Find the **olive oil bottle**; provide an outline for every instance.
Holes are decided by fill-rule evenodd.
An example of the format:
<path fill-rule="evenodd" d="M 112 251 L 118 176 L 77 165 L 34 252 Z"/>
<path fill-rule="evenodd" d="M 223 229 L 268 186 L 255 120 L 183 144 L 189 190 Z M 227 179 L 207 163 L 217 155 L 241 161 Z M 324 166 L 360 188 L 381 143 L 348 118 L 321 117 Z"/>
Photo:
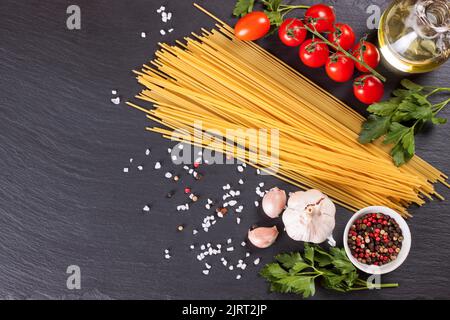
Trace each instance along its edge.
<path fill-rule="evenodd" d="M 396 0 L 386 9 L 381 18 L 378 34 L 380 49 L 385 59 L 395 68 L 401 71 L 409 73 L 420 73 L 432 71 L 447 61 L 450 55 L 450 0 Z"/>

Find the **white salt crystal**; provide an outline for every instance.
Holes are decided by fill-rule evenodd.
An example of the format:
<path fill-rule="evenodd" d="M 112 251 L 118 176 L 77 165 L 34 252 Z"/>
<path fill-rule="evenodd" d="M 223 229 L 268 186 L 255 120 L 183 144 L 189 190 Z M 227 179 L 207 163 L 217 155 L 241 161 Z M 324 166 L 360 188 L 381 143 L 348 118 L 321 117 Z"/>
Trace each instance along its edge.
<path fill-rule="evenodd" d="M 168 254 L 166 254 L 165 257 L 165 259 L 169 259 L 172 257 Z"/>
<path fill-rule="evenodd" d="M 230 272 L 231 271 L 235 268 L 231 265 L 229 267 Z"/>
<path fill-rule="evenodd" d="M 239 224 L 240 224 L 241 220 L 238 216 L 236 219 L 236 223 Z"/>
<path fill-rule="evenodd" d="M 161 163 L 160 162 L 156 162 L 154 168 L 157 170 L 161 168 Z"/>
<path fill-rule="evenodd" d="M 140 165 L 137 167 L 139 171 L 142 171 L 143 170 L 143 166 L 141 165 Z"/>
<path fill-rule="evenodd" d="M 111 98 L 111 102 L 116 105 L 120 104 L 120 97 L 114 97 L 116 98 Z"/>
<path fill-rule="evenodd" d="M 130 172 L 129 171 L 129 168 L 125 168 L 127 167 L 123 168 L 123 172 L 126 173 Z"/>
<path fill-rule="evenodd" d="M 229 252 L 230 252 L 234 251 L 234 247 L 227 247 L 227 249 L 225 249 Z"/>
<path fill-rule="evenodd" d="M 243 172 L 244 170 L 245 169 L 241 166 L 238 166 L 237 168 L 238 172 Z"/>
<path fill-rule="evenodd" d="M 113 90 L 110 92 L 114 95 L 118 94 L 117 93 L 117 90 Z"/>
<path fill-rule="evenodd" d="M 209 274 L 209 270 L 204 270 L 202 271 L 204 275 L 208 275 Z"/>
<path fill-rule="evenodd" d="M 146 149 L 145 154 L 146 156 L 150 155 L 150 149 Z"/>
<path fill-rule="evenodd" d="M 227 244 L 231 244 L 232 240 L 230 237 L 228 240 L 227 238 Z"/>
<path fill-rule="evenodd" d="M 141 38 L 146 38 L 146 33 L 145 32 L 141 32 Z"/>
<path fill-rule="evenodd" d="M 143 211 L 148 212 L 150 211 L 150 209 L 148 205 L 146 205 L 143 207 Z"/>
<path fill-rule="evenodd" d="M 259 206 L 259 202 L 257 201 L 254 202 L 255 207 L 258 207 Z"/>
<path fill-rule="evenodd" d="M 241 246 L 243 246 L 243 248 L 246 244 L 246 242 L 244 240 L 242 243 L 241 241 Z"/>
<path fill-rule="evenodd" d="M 211 269 L 211 266 L 207 263 L 205 263 L 205 267 L 208 269 Z"/>
<path fill-rule="evenodd" d="M 240 185 L 244 184 L 244 182 L 241 178 L 238 182 Z"/>
<path fill-rule="evenodd" d="M 241 279 L 241 275 L 239 273 L 236 277 L 237 280 Z"/>
<path fill-rule="evenodd" d="M 161 35 L 165 35 L 167 33 L 162 29 L 161 28 L 160 33 Z"/>
<path fill-rule="evenodd" d="M 258 265 L 260 262 L 260 258 L 256 258 L 253 263 L 255 264 L 253 265 Z"/>
<path fill-rule="evenodd" d="M 262 183 L 259 183 L 259 187 L 264 187 L 264 182 L 260 182 Z"/>
<path fill-rule="evenodd" d="M 165 175 L 166 178 L 168 179 L 172 178 L 172 173 L 168 172 L 166 172 Z"/>

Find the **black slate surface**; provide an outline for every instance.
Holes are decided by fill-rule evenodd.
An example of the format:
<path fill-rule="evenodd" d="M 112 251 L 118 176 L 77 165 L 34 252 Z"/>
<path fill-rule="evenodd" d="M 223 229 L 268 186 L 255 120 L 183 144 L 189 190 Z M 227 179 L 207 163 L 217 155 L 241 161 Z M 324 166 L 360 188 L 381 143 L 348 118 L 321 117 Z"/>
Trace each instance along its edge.
<path fill-rule="evenodd" d="M 221 221 L 206 234 L 202 232 L 194 239 L 191 229 L 199 226 L 206 211 L 202 205 L 206 196 L 219 197 L 222 193 L 221 186 L 226 183 L 236 184 L 240 176 L 234 166 L 213 166 L 203 169 L 204 179 L 196 183 L 184 175 L 180 184 L 171 184 L 163 177 L 166 171 L 183 171 L 170 163 L 166 148 L 174 144 L 144 130 L 147 124 L 144 115 L 125 106 L 110 104 L 111 90 L 116 88 L 124 101 L 141 90 L 130 72 L 152 57 L 158 41 L 173 41 L 203 27 L 213 27 L 213 22 L 193 7 L 190 1 L 131 1 L 81 0 L 73 1 L 1 0 L 0 6 L 0 298 L 45 298 L 230 299 L 298 299 L 298 297 L 269 294 L 263 280 L 257 276 L 257 268 L 250 264 L 240 281 L 234 279 L 236 273 L 225 270 L 217 259 L 209 276 L 201 275 L 202 266 L 188 248 L 191 243 L 224 241 L 230 236 L 238 249 L 233 254 L 235 261 L 246 252 L 239 245 L 251 224 L 263 221 L 261 214 L 253 207 L 255 185 L 263 180 L 268 188 L 275 185 L 291 190 L 295 190 L 271 177 L 258 177 L 251 168 L 245 171 L 246 187 L 241 198 L 246 207 L 240 226 L 230 217 Z M 401 268 L 383 277 L 383 281 L 400 282 L 399 289 L 341 295 L 319 289 L 314 299 L 365 299 L 450 298 L 450 281 L 448 276 L 450 223 L 448 202 L 433 201 L 422 208 L 411 208 L 415 218 L 410 220 L 413 242 L 410 256 Z M 365 108 L 351 97 L 351 86 L 334 84 L 327 80 L 323 71 L 309 70 L 299 64 L 296 50 L 284 47 L 274 37 L 261 41 L 262 45 L 360 111 Z M 430 131 L 418 138 L 418 154 L 442 170 L 450 173 L 448 145 L 450 137 L 448 124 Z M 365 7 L 373 3 L 385 6 L 388 1 L 333 1 L 340 20 L 351 24 L 359 36 L 367 32 Z M 272 248 L 261 251 L 250 249 L 253 257 L 260 256 L 265 264 L 276 252 L 299 249 L 303 246 L 282 235 Z M 176 213 L 175 206 L 184 200 L 181 189 L 184 184 L 190 184 L 203 200 L 186 213 Z M 227 22 L 234 23 L 231 14 L 234 1 L 198 1 Z M 415 77 L 420 83 L 449 86 L 450 63 L 436 72 Z M 82 15 L 82 28 L 76 32 L 66 29 L 66 7 L 71 4 L 80 5 Z M 73 264 L 81 267 L 81 290 L 67 290 L 65 268 Z M 174 14 L 170 25 L 175 31 L 163 37 L 158 32 L 164 25 L 155 11 L 162 3 Z M 340 245 L 344 226 L 351 213 L 338 207 L 335 237 Z M 387 92 L 396 86 L 401 77 L 381 68 L 389 77 Z M 173 257 L 168 261 L 163 258 L 163 250 L 170 247 Z M 179 192 L 169 201 L 163 195 L 174 188 Z M 163 161 L 163 169 L 158 171 L 152 169 L 155 161 Z M 142 206 L 152 204 L 151 214 L 142 214 Z M 176 225 L 186 223 L 185 233 L 177 233 Z M 441 186 L 437 188 L 448 198 L 450 192 Z M 152 156 L 144 156 L 145 148 L 151 148 Z M 131 167 L 128 174 L 121 172 L 125 166 Z M 147 39 L 140 38 L 141 31 L 147 32 Z M 136 169 L 141 163 L 144 167 L 143 172 Z"/>

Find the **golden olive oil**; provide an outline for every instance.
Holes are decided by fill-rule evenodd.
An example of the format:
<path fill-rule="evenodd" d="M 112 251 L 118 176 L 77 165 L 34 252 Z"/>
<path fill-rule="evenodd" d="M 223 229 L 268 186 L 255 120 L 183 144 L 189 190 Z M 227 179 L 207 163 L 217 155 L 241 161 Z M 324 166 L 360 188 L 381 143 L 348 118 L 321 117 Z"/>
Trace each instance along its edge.
<path fill-rule="evenodd" d="M 420 73 L 432 71 L 444 63 L 450 57 L 450 1 L 446 0 L 397 0 L 392 3 L 383 14 L 381 18 L 378 34 L 380 49 L 385 59 L 395 68 L 401 71 L 411 73 Z"/>

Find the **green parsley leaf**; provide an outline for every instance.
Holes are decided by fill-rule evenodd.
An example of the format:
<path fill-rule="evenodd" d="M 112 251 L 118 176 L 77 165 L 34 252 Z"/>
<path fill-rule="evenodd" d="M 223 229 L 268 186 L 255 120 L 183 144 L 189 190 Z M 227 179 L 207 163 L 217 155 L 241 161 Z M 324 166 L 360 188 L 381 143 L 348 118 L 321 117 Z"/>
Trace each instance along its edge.
<path fill-rule="evenodd" d="M 316 291 L 315 280 L 318 279 L 324 288 L 341 292 L 346 292 L 354 290 L 368 289 L 367 285 L 364 286 L 364 281 L 358 281 L 359 275 L 356 269 L 347 257 L 344 248 L 331 248 L 328 252 L 317 245 L 312 245 L 305 243 L 304 253 L 284 253 L 276 256 L 276 262 L 268 264 L 260 271 L 260 275 L 270 283 L 270 292 L 289 293 L 301 294 L 305 298 L 309 297 L 314 295 Z M 385 285 L 391 287 L 396 286 L 396 284 Z"/>
<path fill-rule="evenodd" d="M 296 263 L 304 261 L 300 254 L 301 253 L 295 252 L 297 253 L 285 253 L 277 255 L 275 258 L 278 262 L 282 264 L 283 267 L 288 269 L 293 267 Z"/>
<path fill-rule="evenodd" d="M 423 90 L 423 86 L 421 86 L 415 83 L 408 79 L 404 79 L 401 81 L 401 85 L 407 89 L 411 91 L 414 91 L 419 92 Z"/>
<path fill-rule="evenodd" d="M 264 13 L 266 14 L 269 19 L 272 26 L 276 26 L 277 27 L 281 25 L 283 21 L 281 14 L 279 11 L 271 11 L 265 10 Z"/>
<path fill-rule="evenodd" d="M 361 134 L 360 132 L 359 141 L 360 143 L 365 144 L 373 141 L 384 135 L 388 130 L 390 126 L 391 117 L 387 116 L 382 117 L 374 115 L 370 115 L 365 123 L 363 124 Z"/>
<path fill-rule="evenodd" d="M 375 103 L 371 105 L 367 108 L 367 111 L 380 116 L 386 116 L 390 115 L 395 111 L 396 111 L 402 99 L 400 98 L 393 98 L 391 99 L 383 102 Z"/>
<path fill-rule="evenodd" d="M 443 124 L 447 123 L 447 119 L 445 118 L 437 117 L 433 117 L 431 120 L 433 124 L 440 125 L 438 124 Z"/>
<path fill-rule="evenodd" d="M 401 140 L 403 136 L 409 129 L 409 128 L 397 122 L 393 122 L 390 127 L 388 133 L 385 138 L 383 142 L 385 144 L 392 144 L 390 143 L 396 144 Z"/>
<path fill-rule="evenodd" d="M 255 0 L 237 0 L 233 11 L 233 15 L 239 17 L 245 16 L 247 13 L 252 12 L 254 5 Z"/>

